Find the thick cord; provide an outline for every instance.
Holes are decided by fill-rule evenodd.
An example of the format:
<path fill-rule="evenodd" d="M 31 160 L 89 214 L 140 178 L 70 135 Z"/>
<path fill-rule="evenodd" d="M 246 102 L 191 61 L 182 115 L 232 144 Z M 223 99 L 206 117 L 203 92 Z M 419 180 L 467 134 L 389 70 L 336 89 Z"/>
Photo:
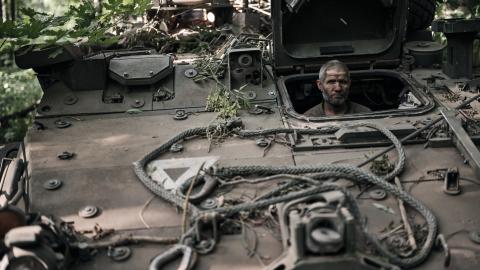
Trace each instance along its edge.
<path fill-rule="evenodd" d="M 409 268 L 418 265 L 427 258 L 432 248 L 437 231 L 437 222 L 433 213 L 420 202 L 408 194 L 386 181 L 401 173 L 404 168 L 406 156 L 403 147 L 398 139 L 387 129 L 375 123 L 361 123 L 345 126 L 347 127 L 367 126 L 378 130 L 391 140 L 398 153 L 398 160 L 393 171 L 382 179 L 364 170 L 351 165 L 331 165 L 325 164 L 302 166 L 234 166 L 213 168 L 210 173 L 224 178 L 238 176 L 290 174 L 294 175 L 312 173 L 317 173 L 318 178 L 334 177 L 369 183 L 379 186 L 404 201 L 419 212 L 426 220 L 428 227 L 427 239 L 419 252 L 411 258 L 400 258 L 386 249 L 372 236 L 365 231 L 367 236 L 381 254 L 389 258 L 391 262 L 405 268 Z M 138 161 L 134 163 L 134 171 L 144 185 L 157 195 L 183 209 L 184 200 L 177 196 L 173 192 L 165 190 L 161 185 L 150 178 L 145 171 L 145 166 L 151 161 L 157 158 L 170 149 L 171 145 L 192 136 L 205 136 L 209 127 L 188 129 L 174 137 Z M 188 208 L 192 217 L 197 217 L 206 212 L 215 212 L 228 216 L 243 211 L 256 209 L 277 203 L 287 201 L 338 188 L 331 185 L 322 185 L 285 195 L 273 197 L 223 208 L 202 212 L 191 203 Z M 302 135 L 307 134 L 312 135 L 327 134 L 337 131 L 340 127 L 333 126 L 320 129 L 296 129 L 284 128 L 261 130 L 234 130 L 234 134 L 240 137 L 246 138 L 284 133 Z"/>

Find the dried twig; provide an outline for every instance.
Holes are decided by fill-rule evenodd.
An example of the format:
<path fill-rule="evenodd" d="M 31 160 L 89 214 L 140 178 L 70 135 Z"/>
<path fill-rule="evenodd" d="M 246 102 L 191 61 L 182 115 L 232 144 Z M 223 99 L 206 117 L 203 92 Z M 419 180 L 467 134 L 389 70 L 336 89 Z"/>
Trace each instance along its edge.
<path fill-rule="evenodd" d="M 406 211 L 403 200 L 399 199 L 398 199 L 401 216 L 404 224 L 405 229 L 406 233 L 407 231 L 408 241 L 412 249 L 412 251 L 417 249 L 417 246 L 413 231 L 408 220 L 408 219 Z M 400 190 L 404 190 L 403 189 L 402 185 L 398 177 L 395 177 L 395 182 L 397 186 Z"/>
<path fill-rule="evenodd" d="M 160 237 L 144 236 L 129 235 L 117 237 L 113 239 L 105 241 L 101 241 L 89 243 L 81 242 L 83 243 L 76 243 L 77 246 L 81 246 L 87 248 L 106 248 L 112 246 L 121 246 L 135 244 L 145 243 L 164 244 L 164 245 L 173 244 L 177 243 L 179 239 L 178 237 Z"/>
<path fill-rule="evenodd" d="M 189 202 L 189 198 L 190 196 L 196 181 L 205 164 L 205 161 L 204 161 L 199 168 L 189 187 L 186 194 L 183 207 L 182 222 L 182 235 L 184 235 L 186 233 L 187 229 L 187 217 Z"/>

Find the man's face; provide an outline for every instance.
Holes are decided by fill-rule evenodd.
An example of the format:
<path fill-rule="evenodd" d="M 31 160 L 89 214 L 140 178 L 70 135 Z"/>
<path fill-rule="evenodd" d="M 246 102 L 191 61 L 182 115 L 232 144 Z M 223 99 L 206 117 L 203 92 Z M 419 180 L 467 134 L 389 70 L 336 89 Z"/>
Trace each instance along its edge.
<path fill-rule="evenodd" d="M 326 76 L 324 81 L 317 80 L 317 86 L 322 92 L 323 97 L 324 101 L 328 103 L 333 106 L 343 106 L 345 103 L 348 97 L 350 85 L 350 81 L 347 76 L 347 73 L 343 70 L 335 68 L 331 68 L 326 71 Z"/>

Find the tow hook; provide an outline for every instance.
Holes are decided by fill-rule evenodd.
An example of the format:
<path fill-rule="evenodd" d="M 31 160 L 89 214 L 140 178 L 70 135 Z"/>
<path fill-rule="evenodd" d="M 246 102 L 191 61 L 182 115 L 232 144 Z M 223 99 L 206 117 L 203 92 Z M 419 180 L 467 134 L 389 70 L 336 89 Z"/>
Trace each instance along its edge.
<path fill-rule="evenodd" d="M 197 256 L 194 250 L 190 247 L 186 245 L 181 244 L 177 244 L 165 252 L 164 252 L 155 257 L 152 261 L 149 266 L 149 270 L 158 270 L 163 269 L 164 266 L 173 261 L 181 257 L 181 261 L 179 266 L 178 266 L 177 270 L 189 270 L 194 268 L 197 258 Z"/>
<path fill-rule="evenodd" d="M 191 194 L 188 198 L 189 202 L 193 203 L 197 203 L 202 201 L 203 200 L 207 197 L 214 191 L 218 184 L 218 180 L 214 177 L 211 176 L 207 174 L 199 176 L 196 183 L 199 184 L 203 184 L 200 190 L 194 194 Z M 179 194 L 181 197 L 185 198 L 186 196 L 185 192 L 189 187 L 193 180 L 194 179 L 191 179 L 188 181 L 183 185 L 178 188 Z"/>
<path fill-rule="evenodd" d="M 437 248 L 442 249 L 444 252 L 444 267 L 448 267 L 450 264 L 451 257 L 449 248 L 446 240 L 443 234 L 439 234 L 436 239 L 436 244 Z"/>

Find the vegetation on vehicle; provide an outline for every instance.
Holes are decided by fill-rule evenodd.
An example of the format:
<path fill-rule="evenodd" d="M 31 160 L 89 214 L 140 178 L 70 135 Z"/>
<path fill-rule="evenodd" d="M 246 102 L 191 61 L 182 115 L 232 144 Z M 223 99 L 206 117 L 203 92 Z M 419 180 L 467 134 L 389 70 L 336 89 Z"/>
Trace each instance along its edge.
<path fill-rule="evenodd" d="M 76 5 L 70 5 L 65 14 L 58 16 L 23 7 L 19 10 L 20 16 L 15 20 L 0 20 L 0 76 L 1 80 L 0 89 L 0 143 L 18 141 L 22 139 L 33 118 L 31 114 L 23 111 L 29 108 L 33 111 L 32 105 L 41 97 L 41 89 L 32 70 L 26 71 L 17 69 L 13 62 L 13 52 L 17 50 L 40 50 L 52 47 L 58 48 L 49 57 L 54 57 L 63 51 L 61 46 L 66 44 L 107 46 L 118 43 L 120 36 L 116 35 L 122 31 L 116 26 L 123 22 L 129 22 L 133 16 L 141 16 L 150 5 L 150 0 L 115 0 L 103 1 L 99 7 L 95 7 L 92 1 L 82 0 Z M 98 10 L 102 11 L 99 16 Z M 25 112 L 19 114 L 15 112 Z"/>
<path fill-rule="evenodd" d="M 441 21 L 432 24 L 432 30 L 447 33 L 449 48 L 432 41 L 429 26 L 432 22 L 437 0 L 383 1 L 271 1 L 271 35 L 266 35 L 259 25 L 249 32 L 248 23 L 235 21 L 236 15 L 247 15 L 248 5 L 238 9 L 226 1 L 226 7 L 235 10 L 231 26 L 220 29 L 207 16 L 212 6 L 202 6 L 202 27 L 191 27 L 198 19 L 169 24 L 178 13 L 194 11 L 190 5 L 176 7 L 174 0 L 146 12 L 148 18 L 163 12 L 158 21 L 149 21 L 138 29 L 126 14 L 115 16 L 119 23 L 106 28 L 100 39 L 81 37 L 73 42 L 82 53 L 62 58 L 70 49 L 73 40 L 34 43 L 31 37 L 5 38 L 2 47 L 15 57 L 20 68 L 33 67 L 34 71 L 1 73 L 2 87 L 14 95 L 5 106 L 10 112 L 2 117 L 2 127 L 36 111 L 34 127 L 27 131 L 24 148 L 1 166 L 8 183 L 2 186 L 3 203 L 0 213 L 13 213 L 22 198 L 26 207 L 18 213 L 23 223 L 4 229 L 5 241 L 0 240 L 0 258 L 7 267 L 26 261 L 16 250 L 32 251 L 29 259 L 57 262 L 57 269 L 98 267 L 106 270 L 118 262 L 130 269 L 148 265 L 152 269 L 160 269 L 175 256 L 183 256 L 181 264 L 193 266 L 197 256 L 216 253 L 201 262 L 204 266 L 259 269 L 359 268 L 369 269 L 375 266 L 387 269 L 423 267 L 435 269 L 441 264 L 441 251 L 433 250 L 441 243 L 445 252 L 444 265 L 448 267 L 450 256 L 447 241 L 452 230 L 480 235 L 476 227 L 462 222 L 472 216 L 471 201 L 451 196 L 476 192 L 479 188 L 460 182 L 480 173 L 480 153 L 474 143 L 479 133 L 478 120 L 473 114 L 479 111 L 480 88 L 472 70 L 470 46 L 474 36 L 469 34 L 468 47 L 455 41 L 438 23 L 473 23 L 467 20 Z M 332 78 L 328 83 L 340 87 L 335 98 L 368 106 L 369 112 L 341 112 L 333 116 L 311 116 L 303 113 L 315 104 L 331 102 L 322 84 L 323 71 L 332 76 L 326 62 L 334 57 L 351 67 L 351 77 Z M 429 18 L 411 27 L 412 5 L 417 5 L 416 19 L 423 9 Z M 18 103 L 16 90 L 24 94 L 39 93 L 16 109 L 12 106 Z M 37 104 L 42 91 L 37 87 L 27 90 L 20 82 L 32 86 L 35 74 L 45 93 Z M 311 32 L 305 31 L 318 22 L 318 10 L 324 11 L 326 20 Z M 30 242 L 25 243 L 25 224 L 34 230 Z M 476 263 L 475 258 L 456 259 L 451 264 Z M 151 244 L 173 245 L 151 258 L 158 247 Z M 104 28 L 99 20 L 84 26 L 91 29 Z M 227 258 L 217 251 L 219 246 L 229 248 Z M 45 50 L 41 60 L 30 50 Z M 10 141 L 19 135 L 9 133 L 1 136 Z M 249 265 L 247 259 L 257 257 L 259 265 Z M 101 13 L 96 5 L 90 4 L 97 18 Z M 323 35 L 328 28 L 341 36 Z M 429 52 L 426 58 L 416 53 L 426 48 Z M 452 60 L 458 50 L 469 52 Z M 30 217 L 38 212 L 39 218 L 25 219 L 24 211 Z M 364 13 L 377 15 L 366 21 Z M 258 19 L 268 15 L 251 12 Z M 137 259 L 127 260 L 133 250 Z M 131 244 L 150 243 L 138 248 Z M 315 84 L 321 66 L 320 82 Z M 444 50 L 447 61 L 441 63 Z M 452 222 L 448 228 L 438 225 Z M 353 85 L 351 90 L 340 85 Z"/>
<path fill-rule="evenodd" d="M 134 28 L 135 22 L 144 15 L 146 10 L 152 5 L 150 0 L 116 0 L 100 1 L 96 4 L 90 0 L 69 1 L 53 4 L 46 3 L 42 4 L 44 8 L 50 8 L 54 6 L 61 11 L 62 15 L 52 15 L 53 11 L 44 11 L 35 10 L 29 6 L 38 6 L 38 2 L 30 1 L 10 1 L 17 2 L 13 9 L 17 11 L 11 15 L 12 6 L 7 6 L 7 0 L 0 7 L 2 17 L 0 21 L 0 73 L 2 80 L 0 87 L 0 99 L 5 106 L 0 107 L 1 124 L 0 143 L 21 140 L 26 129 L 32 121 L 31 117 L 11 119 L 5 121 L 5 116 L 22 111 L 35 102 L 42 95 L 38 83 L 32 83 L 33 72 L 18 71 L 13 62 L 13 51 L 21 48 L 27 50 L 38 50 L 55 46 L 69 44 L 81 45 L 88 50 L 95 48 L 107 48 L 111 46 L 118 46 L 126 48 L 137 46 L 143 46 L 152 47 L 163 53 L 207 52 L 212 41 L 219 35 L 215 29 L 204 27 L 197 27 L 188 32 L 171 34 L 162 29 L 162 23 L 156 20 L 144 21 L 141 27 Z M 208 99 L 207 109 L 219 112 L 221 118 L 226 118 L 236 115 L 237 110 L 241 107 L 242 100 L 222 86 L 217 86 Z M 437 17 L 464 17 L 471 18 L 480 15 L 480 0 L 438 0 Z M 477 39 L 474 52 L 476 65 L 480 65 L 480 45 Z M 53 57 L 61 52 L 61 46 L 50 55 Z M 197 76 L 196 81 L 205 79 L 205 76 Z M 66 7 L 69 3 L 73 4 Z"/>

